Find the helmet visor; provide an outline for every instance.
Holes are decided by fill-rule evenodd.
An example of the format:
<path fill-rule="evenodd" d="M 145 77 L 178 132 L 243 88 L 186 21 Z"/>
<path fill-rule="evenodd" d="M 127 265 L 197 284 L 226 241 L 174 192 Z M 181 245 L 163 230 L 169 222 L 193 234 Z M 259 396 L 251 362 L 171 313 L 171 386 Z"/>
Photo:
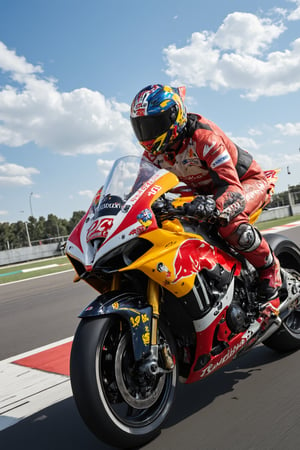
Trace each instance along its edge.
<path fill-rule="evenodd" d="M 132 126 L 136 136 L 139 141 L 147 141 L 155 139 L 163 134 L 170 129 L 170 128 L 176 120 L 177 114 L 174 114 L 173 107 L 159 114 L 151 116 L 141 116 L 133 118 L 131 117 Z"/>

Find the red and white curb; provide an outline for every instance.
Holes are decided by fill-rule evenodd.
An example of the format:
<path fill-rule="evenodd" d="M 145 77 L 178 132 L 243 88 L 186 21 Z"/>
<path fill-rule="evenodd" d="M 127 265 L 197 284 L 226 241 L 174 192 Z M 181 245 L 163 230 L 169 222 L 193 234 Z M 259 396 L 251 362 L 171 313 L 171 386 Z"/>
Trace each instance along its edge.
<path fill-rule="evenodd" d="M 21 420 L 34 414 L 41 410 L 50 406 L 71 396 L 72 394 L 69 377 L 69 363 L 70 351 L 73 338 L 68 338 L 49 345 L 0 361 L 0 431 L 15 424 Z"/>
<path fill-rule="evenodd" d="M 261 232 L 262 234 L 273 233 L 280 233 L 280 232 L 300 226 L 300 221 L 297 221 L 284 225 L 271 228 L 262 230 Z"/>

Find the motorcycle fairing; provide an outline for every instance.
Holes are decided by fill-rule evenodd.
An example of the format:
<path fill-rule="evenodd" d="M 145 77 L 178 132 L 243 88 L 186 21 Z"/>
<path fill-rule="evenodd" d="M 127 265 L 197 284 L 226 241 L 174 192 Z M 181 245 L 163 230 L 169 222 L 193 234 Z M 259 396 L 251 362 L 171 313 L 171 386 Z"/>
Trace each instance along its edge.
<path fill-rule="evenodd" d="M 234 286 L 235 280 L 233 279 L 227 291 L 222 299 L 202 318 L 193 322 L 196 333 L 196 347 L 194 361 L 191 367 L 186 383 L 191 383 L 200 379 L 204 378 L 219 368 L 233 360 L 241 351 L 245 351 L 252 343 L 258 339 L 257 333 L 260 329 L 262 325 L 261 320 L 255 320 L 247 330 L 234 335 L 228 327 L 226 320 L 226 314 L 229 306 L 232 302 L 234 293 Z M 217 340 L 219 348 L 215 345 Z"/>
<path fill-rule="evenodd" d="M 163 169 L 156 173 L 125 202 L 120 212 L 116 216 L 109 215 L 99 216 L 95 210 L 94 202 L 69 237 L 66 248 L 66 253 L 81 262 L 87 271 L 91 271 L 94 265 L 103 257 L 116 248 L 128 242 L 141 234 L 148 232 L 157 228 L 155 216 L 151 210 L 151 206 L 156 199 L 162 194 L 178 183 L 177 176 Z M 96 238 L 100 237 L 96 234 L 102 232 L 103 241 L 99 247 L 93 245 L 92 231 Z M 103 221 L 109 221 L 110 225 L 106 229 L 104 234 L 101 228 Z"/>
<path fill-rule="evenodd" d="M 150 352 L 152 320 L 152 307 L 145 303 L 145 299 L 141 296 L 135 293 L 112 291 L 99 296 L 82 311 L 79 316 L 81 318 L 89 318 L 110 315 L 118 315 L 122 317 L 126 320 L 130 327 L 130 328 L 135 359 L 137 362 Z"/>
<path fill-rule="evenodd" d="M 204 269 L 213 270 L 217 264 L 221 265 L 226 271 L 230 272 L 234 271 L 234 275 L 239 275 L 241 268 L 241 263 L 230 255 L 226 254 L 220 249 L 205 242 L 201 236 L 182 231 L 175 234 L 166 230 L 159 228 L 142 236 L 153 244 L 150 251 L 146 253 L 127 267 L 120 270 L 121 272 L 129 270 L 138 269 L 145 273 L 148 277 L 154 280 L 160 285 L 166 288 L 178 297 L 182 297 L 192 290 L 195 282 L 195 278 L 197 273 Z"/>
<path fill-rule="evenodd" d="M 206 339 L 211 342 L 212 342 L 216 324 L 212 324 L 204 333 L 197 333 L 197 352 L 200 350 L 201 354 L 197 353 L 194 362 L 187 380 L 186 383 L 191 383 L 204 378 L 223 366 L 227 364 L 238 356 L 241 352 L 245 352 L 248 348 L 256 342 L 258 338 L 257 333 L 261 329 L 261 324 L 256 320 L 247 330 L 236 335 L 231 339 L 229 345 L 227 345 L 225 349 L 216 355 L 209 353 L 202 353 L 202 342 Z M 222 318 L 225 318 L 226 314 L 224 314 Z"/>
<path fill-rule="evenodd" d="M 211 270 L 218 264 L 230 273 L 235 266 L 235 275 L 238 275 L 241 269 L 241 263 L 217 247 L 209 244 L 198 234 L 186 232 L 180 222 L 167 220 L 159 228 L 151 208 L 153 203 L 164 193 L 179 183 L 176 176 L 168 171 L 156 168 L 156 172 L 138 189 L 125 201 L 120 211 L 115 215 L 101 215 L 101 198 L 107 198 L 107 192 L 104 187 L 99 199 L 99 192 L 89 210 L 69 237 L 66 249 L 66 254 L 81 262 L 87 272 L 92 271 L 96 264 L 101 269 L 101 259 L 104 264 L 114 250 L 118 251 L 120 247 L 136 238 L 140 237 L 149 241 L 152 245 L 151 249 L 134 261 L 126 261 L 123 268 L 118 268 L 120 272 L 138 269 L 177 296 L 182 297 L 192 290 L 195 282 L 196 274 L 204 268 Z M 124 248 L 123 254 L 127 253 Z"/>

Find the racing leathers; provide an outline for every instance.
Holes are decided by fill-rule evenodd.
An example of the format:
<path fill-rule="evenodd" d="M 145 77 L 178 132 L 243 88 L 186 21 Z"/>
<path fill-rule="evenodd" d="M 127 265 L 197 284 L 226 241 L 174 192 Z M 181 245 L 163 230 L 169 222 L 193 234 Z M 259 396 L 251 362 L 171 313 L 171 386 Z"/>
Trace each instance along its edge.
<path fill-rule="evenodd" d="M 261 280 L 259 294 L 261 300 L 271 300 L 278 297 L 278 289 L 281 285 L 280 267 L 277 258 L 273 254 L 267 242 L 255 227 L 249 223 L 249 215 L 261 207 L 268 194 L 269 185 L 262 169 L 249 153 L 238 146 L 213 122 L 200 115 L 189 114 L 184 138 L 174 144 L 163 153 L 154 156 L 145 149 L 143 156 L 156 166 L 171 171 L 183 182 L 197 194 L 213 194 L 220 217 L 219 235 L 224 239 L 250 262 L 258 270 Z"/>

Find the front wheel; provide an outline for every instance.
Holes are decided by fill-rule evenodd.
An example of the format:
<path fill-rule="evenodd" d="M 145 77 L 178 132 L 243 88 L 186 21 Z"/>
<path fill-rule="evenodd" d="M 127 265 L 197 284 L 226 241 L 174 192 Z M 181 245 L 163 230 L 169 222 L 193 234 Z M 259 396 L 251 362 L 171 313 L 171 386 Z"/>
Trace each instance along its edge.
<path fill-rule="evenodd" d="M 172 371 L 163 373 L 154 374 L 140 370 L 139 364 L 134 361 L 131 335 L 128 328 L 124 322 L 116 316 L 88 319 L 82 319 L 74 338 L 71 354 L 70 367 L 70 377 L 74 398 L 81 416 L 88 427 L 97 437 L 112 446 L 123 448 L 130 448 L 140 446 L 152 439 L 160 432 L 161 427 L 169 412 L 173 403 L 177 379 L 176 365 Z M 159 339 L 169 346 L 172 354 L 176 353 L 173 341 L 166 327 L 162 323 L 159 327 Z"/>

